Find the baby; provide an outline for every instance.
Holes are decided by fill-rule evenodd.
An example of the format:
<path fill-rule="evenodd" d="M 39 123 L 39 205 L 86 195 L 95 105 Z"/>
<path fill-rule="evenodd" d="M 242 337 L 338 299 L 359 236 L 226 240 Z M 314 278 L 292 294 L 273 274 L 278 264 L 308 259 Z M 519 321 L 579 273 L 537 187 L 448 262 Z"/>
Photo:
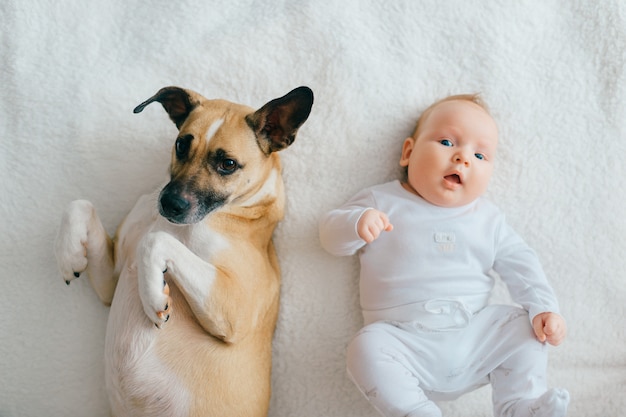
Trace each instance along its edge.
<path fill-rule="evenodd" d="M 407 173 L 405 181 L 394 181 L 364 189 L 341 207 L 326 214 L 320 222 L 321 245 L 331 254 L 342 256 L 358 253 L 360 260 L 360 298 L 365 325 L 349 344 L 347 351 L 347 373 L 374 408 L 387 417 L 441 417 L 441 411 L 433 401 L 450 400 L 486 384 L 491 383 L 495 417 L 560 417 L 566 415 L 570 394 L 564 389 L 546 389 L 547 343 L 558 346 L 565 338 L 566 324 L 558 312 L 558 303 L 534 252 L 507 224 L 501 211 L 483 197 L 492 174 L 498 139 L 497 126 L 478 95 L 456 95 L 438 101 L 423 112 L 412 136 L 404 140 L 400 161 Z M 495 271 L 505 282 L 514 301 L 523 306 L 487 305 L 494 282 L 491 271 Z"/>

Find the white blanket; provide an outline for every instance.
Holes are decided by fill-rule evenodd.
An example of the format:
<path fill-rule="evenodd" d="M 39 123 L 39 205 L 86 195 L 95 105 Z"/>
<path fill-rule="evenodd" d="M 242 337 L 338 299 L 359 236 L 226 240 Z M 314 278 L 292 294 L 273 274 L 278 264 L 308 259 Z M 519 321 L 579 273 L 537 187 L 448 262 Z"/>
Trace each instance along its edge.
<path fill-rule="evenodd" d="M 626 3 L 616 0 L 599 2 L 542 0 L 516 2 L 377 0 L 227 1 L 202 0 L 156 1 L 4 0 L 0 6 L 0 256 L 2 275 L 0 335 L 0 416 L 107 416 L 109 411 L 103 384 L 103 345 L 108 309 L 101 305 L 86 279 L 65 287 L 57 270 L 51 247 L 63 209 L 73 198 L 91 199 L 111 234 L 141 193 L 152 190 L 167 177 L 167 160 L 177 131 L 159 105 L 134 116 L 131 109 L 165 85 L 177 85 L 195 90 L 210 98 L 223 98 L 257 107 L 302 84 L 315 90 L 314 110 L 291 148 L 282 152 L 287 196 L 286 217 L 274 234 L 283 270 L 281 312 L 275 339 L 271 417 L 352 417 L 377 415 L 345 375 L 345 346 L 362 324 L 358 303 L 358 263 L 355 258 L 335 258 L 324 252 L 318 242 L 317 223 L 321 213 L 340 204 L 363 187 L 397 178 L 401 143 L 411 132 L 419 113 L 432 101 L 452 93 L 481 92 L 499 124 L 501 139 L 496 171 L 487 194 L 506 212 L 510 223 L 536 249 L 560 301 L 570 332 L 564 345 L 550 349 L 549 386 L 565 386 L 571 393 L 570 417 L 620 417 L 626 408 L 626 284 L 626 186 Z M 449 403 L 440 404 L 446 416 L 491 417 L 489 386 Z M 506 292 L 498 285 L 494 301 L 507 301 Z"/>

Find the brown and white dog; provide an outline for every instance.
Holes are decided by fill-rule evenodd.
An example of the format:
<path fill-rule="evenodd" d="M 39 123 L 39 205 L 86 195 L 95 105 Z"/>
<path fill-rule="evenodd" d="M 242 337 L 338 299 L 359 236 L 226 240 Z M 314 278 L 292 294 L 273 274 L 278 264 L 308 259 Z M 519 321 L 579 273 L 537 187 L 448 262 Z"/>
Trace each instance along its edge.
<path fill-rule="evenodd" d="M 105 341 L 105 370 L 107 391 L 114 416 L 178 416 L 261 417 L 267 415 L 270 397 L 271 345 L 279 308 L 280 272 L 272 240 L 273 229 L 284 214 L 284 196 L 280 160 L 276 152 L 292 144 L 298 129 L 310 115 L 314 95 L 308 87 L 300 87 L 262 106 L 259 110 L 222 100 L 209 100 L 194 92 L 176 87 L 165 87 L 135 109 L 136 114 L 153 101 L 160 102 L 179 131 L 172 153 L 169 183 L 152 194 L 141 197 L 119 227 L 113 240 L 108 236 L 91 203 L 82 199 L 72 202 L 64 214 L 55 246 L 58 263 L 67 285 L 86 271 L 100 299 L 111 306 Z"/>

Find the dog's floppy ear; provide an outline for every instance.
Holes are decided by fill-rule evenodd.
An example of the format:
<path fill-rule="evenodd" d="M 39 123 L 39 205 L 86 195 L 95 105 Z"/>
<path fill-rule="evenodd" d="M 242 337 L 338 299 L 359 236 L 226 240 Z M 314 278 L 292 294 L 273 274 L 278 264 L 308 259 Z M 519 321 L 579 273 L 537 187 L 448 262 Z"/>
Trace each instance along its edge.
<path fill-rule="evenodd" d="M 259 145 L 265 154 L 281 150 L 287 147 L 293 143 L 298 129 L 307 119 L 310 113 L 313 102 L 313 93 L 310 88 L 302 86 L 293 90 L 282 97 L 272 100 L 255 112 L 246 116 L 246 121 L 256 134 Z"/>
<path fill-rule="evenodd" d="M 139 113 L 149 104 L 156 101 L 161 103 L 171 119 L 179 130 L 191 111 L 195 108 L 198 103 L 197 102 L 190 91 L 177 87 L 171 86 L 162 88 L 153 96 L 136 107 L 133 111 L 135 113 Z"/>

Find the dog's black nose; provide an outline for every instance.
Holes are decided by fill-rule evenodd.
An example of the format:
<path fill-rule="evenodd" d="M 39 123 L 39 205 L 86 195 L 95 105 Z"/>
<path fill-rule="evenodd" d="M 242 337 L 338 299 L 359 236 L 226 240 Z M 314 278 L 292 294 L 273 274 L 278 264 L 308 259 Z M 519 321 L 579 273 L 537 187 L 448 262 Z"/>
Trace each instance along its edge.
<path fill-rule="evenodd" d="M 187 199 L 183 198 L 179 195 L 174 193 L 164 193 L 161 197 L 160 201 L 161 209 L 162 214 L 166 217 L 170 219 L 179 219 L 185 216 L 189 209 L 191 204 Z"/>

